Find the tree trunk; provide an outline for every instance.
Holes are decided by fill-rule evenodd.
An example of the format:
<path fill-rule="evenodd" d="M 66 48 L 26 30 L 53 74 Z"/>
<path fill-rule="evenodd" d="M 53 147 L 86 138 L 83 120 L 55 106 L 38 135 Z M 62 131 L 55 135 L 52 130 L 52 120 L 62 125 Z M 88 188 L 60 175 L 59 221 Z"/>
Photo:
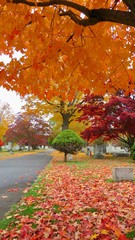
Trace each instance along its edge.
<path fill-rule="evenodd" d="M 128 136 L 127 141 L 128 147 L 130 152 L 129 156 L 132 157 L 132 148 L 133 146 L 135 141 L 134 137 L 130 136 Z"/>
<path fill-rule="evenodd" d="M 134 138 L 128 138 L 128 145 L 131 153 L 132 148 L 134 144 Z"/>
<path fill-rule="evenodd" d="M 64 153 L 64 162 L 67 162 L 67 153 Z"/>
<path fill-rule="evenodd" d="M 68 114 L 62 114 L 63 123 L 62 126 L 62 131 L 68 129 L 69 127 L 69 118 Z"/>
<path fill-rule="evenodd" d="M 30 145 L 28 143 L 28 151 L 30 151 Z"/>

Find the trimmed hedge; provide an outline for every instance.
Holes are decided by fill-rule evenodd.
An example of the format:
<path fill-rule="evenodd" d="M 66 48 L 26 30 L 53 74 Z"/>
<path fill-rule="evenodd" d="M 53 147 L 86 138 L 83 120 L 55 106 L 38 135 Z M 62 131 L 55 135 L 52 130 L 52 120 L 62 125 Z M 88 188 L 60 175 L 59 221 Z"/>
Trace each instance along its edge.
<path fill-rule="evenodd" d="M 82 138 L 73 131 L 68 129 L 66 130 L 65 130 L 61 132 L 56 136 L 52 142 L 52 147 L 60 151 L 60 152 L 64 152 L 66 154 L 75 154 L 82 149 L 83 145 L 84 147 L 84 142 Z"/>

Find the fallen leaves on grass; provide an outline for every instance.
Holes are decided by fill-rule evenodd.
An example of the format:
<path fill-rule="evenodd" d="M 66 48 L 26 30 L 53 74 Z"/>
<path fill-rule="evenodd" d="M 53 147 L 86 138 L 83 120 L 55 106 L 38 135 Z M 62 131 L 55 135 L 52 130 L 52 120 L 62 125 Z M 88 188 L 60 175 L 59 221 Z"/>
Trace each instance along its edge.
<path fill-rule="evenodd" d="M 25 152 L 19 151 L 21 152 L 17 151 L 19 152 L 12 152 L 14 153 L 8 152 L 0 152 L 0 160 L 6 160 L 7 159 L 19 157 L 32 154 L 36 154 L 37 152 L 41 152 L 39 151 L 31 151 L 27 152 L 23 151 Z"/>
<path fill-rule="evenodd" d="M 18 206 L 14 215 L 14 227 L 10 227 L 13 223 L 9 223 L 7 230 L 0 230 L 0 236 L 2 240 L 12 239 L 49 240 L 53 239 L 54 240 L 88 240 L 120 240 L 135 239 L 135 183 L 126 181 L 120 182 L 107 182 L 106 179 L 110 179 L 112 174 L 112 167 L 120 165 L 127 166 L 127 163 L 123 161 L 92 160 L 83 162 L 70 163 L 66 164 L 61 162 L 60 159 L 57 163 L 55 156 L 50 167 L 45 169 L 40 176 L 40 179 L 34 185 L 34 190 L 31 190 L 31 196 L 27 193 Z"/>

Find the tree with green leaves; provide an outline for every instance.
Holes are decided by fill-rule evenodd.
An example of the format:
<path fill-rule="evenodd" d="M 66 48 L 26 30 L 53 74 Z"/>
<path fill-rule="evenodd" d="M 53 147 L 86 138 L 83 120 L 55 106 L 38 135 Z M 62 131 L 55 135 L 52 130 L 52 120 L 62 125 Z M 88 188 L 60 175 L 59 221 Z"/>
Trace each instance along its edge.
<path fill-rule="evenodd" d="M 79 138 L 81 137 L 74 132 L 74 131 L 68 129 L 66 130 L 65 130 L 59 133 L 54 139 L 52 143 L 52 147 L 60 151 L 60 152 L 64 152 L 65 155 L 64 160 L 66 163 L 67 159 L 67 154 L 75 154 L 80 150 L 81 150 L 84 144 L 84 142 L 82 138 Z"/>

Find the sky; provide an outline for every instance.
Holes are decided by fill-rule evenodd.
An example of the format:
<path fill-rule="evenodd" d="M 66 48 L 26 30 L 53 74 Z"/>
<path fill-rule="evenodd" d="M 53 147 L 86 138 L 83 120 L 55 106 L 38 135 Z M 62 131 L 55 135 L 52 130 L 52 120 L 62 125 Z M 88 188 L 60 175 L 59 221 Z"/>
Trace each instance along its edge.
<path fill-rule="evenodd" d="M 15 114 L 19 112 L 20 112 L 21 108 L 21 107 L 24 103 L 23 100 L 22 102 L 18 93 L 17 95 L 15 91 L 8 91 L 2 87 L 0 87 L 0 102 L 3 103 L 8 103 Z M 10 62 L 12 60 L 6 55 L 2 54 L 1 56 L 0 54 L 0 61 L 4 62 L 6 64 Z M 18 51 L 19 52 L 15 52 L 13 56 L 14 57 L 18 59 L 23 55 Z"/>
<path fill-rule="evenodd" d="M 15 114 L 19 112 L 20 112 L 21 108 L 21 107 L 24 103 L 21 99 L 19 95 L 18 94 L 17 95 L 15 91 L 8 91 L 2 87 L 0 87 L 0 102 L 3 103 L 8 103 Z"/>

